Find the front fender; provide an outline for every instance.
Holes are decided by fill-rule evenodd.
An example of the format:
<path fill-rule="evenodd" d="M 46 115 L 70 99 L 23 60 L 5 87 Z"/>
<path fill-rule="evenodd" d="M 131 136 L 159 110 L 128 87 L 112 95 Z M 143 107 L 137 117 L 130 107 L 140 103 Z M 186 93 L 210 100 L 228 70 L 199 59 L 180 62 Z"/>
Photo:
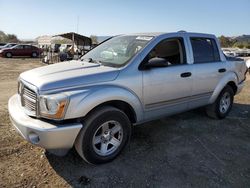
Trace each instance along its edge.
<path fill-rule="evenodd" d="M 83 117 L 89 112 L 97 106 L 103 103 L 116 100 L 122 101 L 127 103 L 132 107 L 135 112 L 136 116 L 136 120 L 137 122 L 142 120 L 143 118 L 143 108 L 140 100 L 136 94 L 129 90 L 128 89 L 117 86 L 110 85 L 106 86 L 101 85 L 103 86 L 97 86 L 78 93 L 76 95 L 70 96 L 70 102 L 67 111 L 65 115 L 65 119 L 71 119 L 76 118 Z"/>
<path fill-rule="evenodd" d="M 228 72 L 228 73 L 224 75 L 222 79 L 221 78 L 215 89 L 213 92 L 213 93 L 209 100 L 209 104 L 210 104 L 214 103 L 217 98 L 221 92 L 223 88 L 227 85 L 227 83 L 232 81 L 233 82 L 234 82 L 237 87 L 238 80 L 237 75 L 233 72 Z"/>

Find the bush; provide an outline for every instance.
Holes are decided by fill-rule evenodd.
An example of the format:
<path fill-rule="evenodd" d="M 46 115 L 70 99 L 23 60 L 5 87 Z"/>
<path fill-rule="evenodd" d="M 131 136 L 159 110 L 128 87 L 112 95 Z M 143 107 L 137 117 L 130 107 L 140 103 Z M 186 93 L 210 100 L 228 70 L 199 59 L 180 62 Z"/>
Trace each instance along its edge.
<path fill-rule="evenodd" d="M 2 31 L 0 31 L 0 42 L 5 42 L 6 43 L 10 42 L 17 43 L 15 42 L 20 42 L 20 41 L 17 37 L 16 35 L 12 34 L 6 34 Z"/>

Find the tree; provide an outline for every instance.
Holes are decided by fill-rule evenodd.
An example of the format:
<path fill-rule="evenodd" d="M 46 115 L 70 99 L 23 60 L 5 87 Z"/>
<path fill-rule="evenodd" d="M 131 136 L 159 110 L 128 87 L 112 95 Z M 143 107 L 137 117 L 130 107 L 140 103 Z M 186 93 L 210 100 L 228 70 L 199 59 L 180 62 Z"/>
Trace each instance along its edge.
<path fill-rule="evenodd" d="M 16 35 L 12 34 L 6 34 L 2 31 L 0 31 L 0 42 L 4 42 L 8 43 L 9 42 L 15 42 L 15 43 L 20 41 L 17 37 Z"/>
<path fill-rule="evenodd" d="M 221 36 L 218 38 L 220 42 L 221 46 L 222 47 L 226 48 L 227 47 L 232 47 L 232 46 L 234 42 L 233 40 L 232 40 L 228 37 L 226 37 L 222 35 L 223 36 Z"/>
<path fill-rule="evenodd" d="M 15 43 L 19 42 L 19 40 L 16 35 L 12 34 L 8 34 L 7 37 L 7 42 L 11 42 Z"/>
<path fill-rule="evenodd" d="M 243 48 L 244 46 L 242 42 L 237 42 L 235 43 L 234 43 L 233 47 L 238 48 Z"/>
<path fill-rule="evenodd" d="M 233 47 L 243 48 L 247 48 L 250 49 L 250 42 L 245 41 L 241 42 L 237 41 L 239 42 L 234 43 Z"/>
<path fill-rule="evenodd" d="M 90 36 L 90 37 L 92 41 L 92 44 L 98 44 L 97 36 L 93 35 Z"/>
<path fill-rule="evenodd" d="M 250 44 L 249 42 L 246 46 L 247 49 L 250 49 Z"/>

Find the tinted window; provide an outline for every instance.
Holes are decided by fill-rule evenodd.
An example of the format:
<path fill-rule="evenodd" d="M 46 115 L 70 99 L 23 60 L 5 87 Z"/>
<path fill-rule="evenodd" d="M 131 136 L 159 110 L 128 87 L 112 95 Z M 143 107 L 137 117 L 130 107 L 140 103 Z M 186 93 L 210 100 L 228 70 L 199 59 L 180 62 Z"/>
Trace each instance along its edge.
<path fill-rule="evenodd" d="M 25 45 L 24 48 L 27 49 L 31 49 L 31 46 L 29 45 Z"/>
<path fill-rule="evenodd" d="M 221 61 L 220 60 L 220 58 L 218 49 L 215 41 L 213 40 L 215 39 L 201 38 L 191 38 L 192 50 L 193 48 L 194 62 L 197 63 L 215 62 Z"/>
<path fill-rule="evenodd" d="M 13 48 L 17 49 L 23 49 L 23 45 L 19 45 Z"/>

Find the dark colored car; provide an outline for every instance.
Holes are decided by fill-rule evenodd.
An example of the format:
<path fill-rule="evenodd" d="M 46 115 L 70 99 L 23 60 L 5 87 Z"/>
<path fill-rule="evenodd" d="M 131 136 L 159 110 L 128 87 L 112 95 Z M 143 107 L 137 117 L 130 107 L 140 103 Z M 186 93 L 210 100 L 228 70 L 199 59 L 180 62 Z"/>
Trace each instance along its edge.
<path fill-rule="evenodd" d="M 0 50 L 0 56 L 5 57 L 12 58 L 10 57 L 17 56 L 25 56 L 34 57 L 34 58 L 39 56 L 42 52 L 42 49 L 39 48 L 31 45 L 21 44 L 14 46 L 13 47 Z"/>

